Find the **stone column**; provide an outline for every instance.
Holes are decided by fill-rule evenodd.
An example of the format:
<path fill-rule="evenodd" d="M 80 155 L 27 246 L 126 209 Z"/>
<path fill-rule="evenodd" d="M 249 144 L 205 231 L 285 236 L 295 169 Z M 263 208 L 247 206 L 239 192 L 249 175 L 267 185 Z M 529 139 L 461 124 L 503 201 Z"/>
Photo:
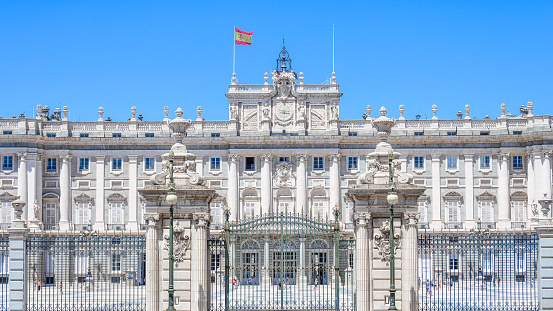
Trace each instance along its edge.
<path fill-rule="evenodd" d="M 68 154 L 64 156 L 61 156 L 62 163 L 60 171 L 60 219 L 59 224 L 60 230 L 69 230 L 70 225 L 69 216 L 70 218 L 71 196 L 71 179 L 70 172 L 71 158 Z"/>
<path fill-rule="evenodd" d="M 27 153 L 19 153 L 18 155 L 19 159 L 18 168 L 18 195 L 20 198 L 20 200 L 27 202 L 28 199 L 27 194 L 27 164 L 26 159 Z M 28 219 L 26 213 L 27 215 L 27 209 L 24 209 L 23 214 L 23 219 L 26 220 Z"/>
<path fill-rule="evenodd" d="M 306 239 L 305 235 L 301 235 L 299 238 L 300 242 L 299 257 L 298 269 L 299 273 L 298 280 L 299 278 L 299 284 L 307 284 L 307 279 L 305 271 L 305 266 L 306 250 L 305 245 Z"/>
<path fill-rule="evenodd" d="M 528 197 L 527 206 L 527 214 L 526 216 L 528 220 L 534 219 L 535 218 L 537 222 L 537 217 L 533 215 L 532 210 L 532 205 L 535 201 L 535 177 L 534 162 L 534 158 L 533 153 L 529 152 L 526 154 L 527 162 L 528 177 L 527 180 L 527 199 Z"/>
<path fill-rule="evenodd" d="M 440 154 L 433 154 L 432 157 L 432 218 L 432 224 L 435 229 L 441 228 L 441 189 L 440 185 L 441 181 L 440 176 Z"/>
<path fill-rule="evenodd" d="M 537 278 L 538 294 L 538 300 L 540 304 L 540 310 L 553 310 L 553 292 L 549 289 L 553 287 L 553 226 L 545 226 L 543 227 L 537 227 L 536 229 L 539 236 L 538 255 L 538 264 L 537 268 L 538 274 Z"/>
<path fill-rule="evenodd" d="M 23 212 L 23 219 L 27 220 L 31 219 L 33 212 L 33 203 L 36 202 L 37 192 L 37 179 L 38 175 L 37 170 L 37 165 L 40 160 L 40 156 L 36 153 L 28 154 L 27 161 L 27 176 L 28 174 L 27 183 L 27 197 L 20 199 L 26 201 L 26 205 Z"/>
<path fill-rule="evenodd" d="M 27 278 L 26 247 L 26 241 L 28 233 L 28 229 L 24 228 L 24 221 L 19 220 L 15 220 L 11 228 L 8 229 L 9 243 L 9 302 L 8 309 L 12 311 L 27 311 L 27 289 L 28 285 Z"/>
<path fill-rule="evenodd" d="M 138 155 L 128 155 L 129 163 L 129 181 L 128 212 L 128 229 L 134 231 L 138 231 L 137 217 L 138 203 L 137 180 L 137 169 L 138 171 L 137 163 Z"/>
<path fill-rule="evenodd" d="M 196 173 L 198 173 L 202 175 L 204 175 L 204 171 L 203 173 L 204 167 L 204 161 L 203 156 L 197 156 L 195 160 L 196 169 Z M 199 124 L 201 124 L 200 122 Z"/>
<path fill-rule="evenodd" d="M 104 230 L 104 202 L 105 170 L 105 156 L 101 155 L 96 157 L 96 192 L 95 190 L 96 197 L 94 202 L 95 204 L 95 222 L 94 226 L 96 230 Z"/>
<path fill-rule="evenodd" d="M 547 151 L 545 152 L 544 153 L 543 163 L 542 180 L 543 189 L 542 191 L 545 195 L 547 199 L 551 199 L 551 195 L 552 193 L 551 189 L 552 185 L 551 161 L 551 152 Z"/>
<path fill-rule="evenodd" d="M 411 311 L 418 311 L 418 263 L 418 242 L 417 225 L 419 216 L 418 213 L 405 213 L 404 216 L 405 221 L 403 231 L 403 236 L 401 255 L 401 286 L 401 300 L 402 310 Z"/>
<path fill-rule="evenodd" d="M 307 204 L 307 178 L 306 165 L 307 155 L 303 154 L 296 155 L 297 163 L 297 174 L 296 187 L 297 191 L 296 200 L 297 198 L 296 205 L 297 209 L 302 213 L 309 216 L 309 208 L 310 208 Z"/>
<path fill-rule="evenodd" d="M 372 293 L 370 289 L 371 271 L 371 266 L 372 264 L 370 260 L 372 249 L 370 241 L 371 227 L 371 219 L 370 214 L 366 213 L 367 214 L 354 214 L 355 222 L 355 234 L 356 244 L 355 255 L 356 259 L 354 268 L 356 272 L 356 300 L 357 310 L 371 310 Z"/>
<path fill-rule="evenodd" d="M 191 250 L 194 254 L 191 258 L 191 311 L 201 311 L 208 310 L 210 299 L 209 295 L 210 281 L 209 277 L 210 267 L 210 259 L 208 255 L 207 242 L 209 235 L 209 231 L 210 215 L 206 213 L 197 213 L 193 215 L 194 224 L 192 228 L 193 231 L 191 241 Z"/>
<path fill-rule="evenodd" d="M 241 218 L 238 216 L 239 208 L 239 181 L 238 166 L 239 156 L 236 154 L 228 154 L 228 163 L 229 167 L 228 178 L 227 203 L 230 209 L 230 214 L 229 218 L 233 221 Z"/>
<path fill-rule="evenodd" d="M 270 275 L 270 270 L 269 266 L 270 262 L 270 258 L 269 254 L 270 250 L 269 246 L 270 236 L 265 234 L 264 239 L 264 251 L 263 266 L 264 268 L 262 273 L 263 277 L 263 288 L 268 288 L 269 284 L 271 284 Z"/>
<path fill-rule="evenodd" d="M 498 161 L 499 170 L 498 200 L 499 222 L 499 228 L 506 228 L 510 227 L 509 222 L 510 222 L 509 213 L 510 215 L 509 194 L 509 153 L 500 153 Z"/>
<path fill-rule="evenodd" d="M 158 236 L 158 227 L 159 215 L 155 214 L 146 214 L 144 218 L 147 224 L 146 241 L 146 311 L 158 311 L 160 306 L 160 294 L 164 292 L 160 289 L 159 279 L 160 281 L 159 272 L 161 268 L 159 266 L 159 253 L 160 255 Z"/>
<path fill-rule="evenodd" d="M 261 214 L 268 214 L 271 210 L 272 195 L 271 194 L 272 190 L 271 165 L 271 155 L 263 154 L 261 157 L 262 161 L 261 168 Z"/>
<path fill-rule="evenodd" d="M 465 224 L 467 229 L 470 229 L 474 227 L 474 221 L 478 216 L 478 211 L 474 211 L 474 182 L 473 173 L 474 155 L 466 154 L 464 158 L 465 168 L 465 192 L 466 196 L 465 203 L 466 209 Z"/>
<path fill-rule="evenodd" d="M 39 154 L 38 154 L 36 158 L 36 168 L 35 173 L 34 188 L 36 189 L 35 193 L 35 197 L 34 197 L 32 202 L 37 202 L 38 206 L 42 207 L 43 183 L 43 178 L 42 180 L 43 172 L 43 165 L 42 161 L 43 159 L 43 155 Z M 30 209 L 29 205 L 34 205 L 30 202 L 26 203 Z M 33 183 L 33 179 L 28 182 Z M 32 209 L 30 213 L 33 213 Z"/>
<path fill-rule="evenodd" d="M 330 219 L 333 212 L 332 211 L 335 205 L 340 208 L 341 187 L 340 170 L 340 154 L 331 154 L 330 177 L 330 203 L 327 209 L 326 213 Z"/>

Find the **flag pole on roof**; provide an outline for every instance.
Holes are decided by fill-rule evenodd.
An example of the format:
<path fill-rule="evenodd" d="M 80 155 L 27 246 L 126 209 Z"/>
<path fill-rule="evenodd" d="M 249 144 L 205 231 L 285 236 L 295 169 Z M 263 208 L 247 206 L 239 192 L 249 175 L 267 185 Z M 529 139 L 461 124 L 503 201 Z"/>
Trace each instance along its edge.
<path fill-rule="evenodd" d="M 236 45 L 251 45 L 252 43 L 252 38 L 253 32 L 247 32 L 237 29 L 239 28 L 234 27 L 233 46 L 233 77 L 235 74 L 235 55 Z"/>

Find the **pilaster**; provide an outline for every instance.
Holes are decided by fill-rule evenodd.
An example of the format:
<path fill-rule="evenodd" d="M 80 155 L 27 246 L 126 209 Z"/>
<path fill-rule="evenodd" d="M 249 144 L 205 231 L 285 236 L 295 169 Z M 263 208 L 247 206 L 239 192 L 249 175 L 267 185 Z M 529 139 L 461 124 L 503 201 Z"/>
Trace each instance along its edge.
<path fill-rule="evenodd" d="M 440 183 L 441 185 L 440 172 L 440 159 L 441 155 L 437 154 L 433 154 L 432 157 L 432 192 L 432 224 L 435 229 L 441 228 L 441 190 Z"/>
<path fill-rule="evenodd" d="M 159 220 L 159 215 L 155 214 L 145 214 L 144 217 L 147 225 L 146 238 L 146 263 L 147 261 L 146 270 L 146 311 L 158 311 L 160 306 L 160 293 L 162 292 L 159 281 L 160 280 L 159 273 L 160 269 L 159 262 L 159 249 L 158 232 L 159 228 L 158 224 Z"/>
<path fill-rule="evenodd" d="M 296 196 L 297 201 L 296 205 L 297 209 L 304 213 L 305 215 L 309 215 L 309 211 L 310 207 L 307 204 L 307 176 L 306 167 L 307 155 L 303 154 L 299 154 L 296 156 L 297 162 L 297 181 L 296 185 L 297 193 L 297 198 Z"/>
<path fill-rule="evenodd" d="M 128 204 L 129 202 L 128 210 L 128 229 L 134 231 L 138 230 L 137 217 L 138 203 L 137 180 L 137 175 L 138 165 L 137 161 L 138 157 L 137 155 L 128 155 L 129 163 L 129 189 Z"/>
<path fill-rule="evenodd" d="M 510 228 L 510 220 L 509 213 L 510 215 L 509 194 L 509 153 L 501 153 L 498 160 L 499 170 L 499 178 L 498 199 L 499 221 L 499 228 Z"/>
<path fill-rule="evenodd" d="M 465 223 L 465 229 L 471 229 L 475 227 L 474 219 L 477 219 L 478 215 L 474 208 L 474 179 L 473 175 L 474 155 L 470 154 L 465 154 L 464 158 L 465 168 L 465 191 L 466 197 L 465 204 L 466 208 Z"/>
<path fill-rule="evenodd" d="M 104 201 L 105 173 L 105 156 L 101 155 L 96 156 L 96 188 L 95 195 L 96 193 L 95 203 L 95 221 L 94 226 L 96 230 L 104 230 Z"/>
<path fill-rule="evenodd" d="M 71 162 L 71 155 L 65 155 L 61 156 L 62 164 L 61 162 L 60 177 L 60 219 L 59 224 L 60 230 L 69 230 L 70 225 L 69 216 L 70 218 L 71 196 L 71 184 L 70 186 L 71 176 L 70 170 Z"/>
<path fill-rule="evenodd" d="M 372 310 L 372 300 L 371 277 L 372 249 L 370 241 L 370 237 L 372 233 L 371 217 L 370 213 L 357 214 L 354 214 L 355 234 L 356 243 L 355 256 L 356 259 L 354 268 L 356 272 L 355 276 L 356 292 L 356 302 L 357 310 Z"/>
<path fill-rule="evenodd" d="M 418 213 L 406 212 L 404 215 L 403 237 L 401 254 L 402 252 L 401 282 L 402 286 L 401 291 L 402 295 L 401 299 L 402 305 L 402 310 L 411 311 L 417 311 L 419 307 L 418 304 L 418 252 L 418 232 L 417 225 L 419 217 L 420 217 Z"/>
<path fill-rule="evenodd" d="M 272 197 L 271 192 L 272 188 L 271 167 L 271 155 L 267 154 L 263 154 L 261 157 L 262 164 L 261 165 L 261 214 L 268 214 L 271 210 Z"/>
<path fill-rule="evenodd" d="M 27 195 L 27 161 L 26 159 L 27 153 L 18 153 L 18 157 L 19 161 L 18 165 L 18 195 L 20 199 L 26 201 L 28 200 Z M 26 208 L 23 215 L 24 220 L 28 219 L 26 216 L 26 210 L 27 212 Z"/>
<path fill-rule="evenodd" d="M 235 220 L 239 219 L 238 210 L 239 212 L 239 204 L 238 200 L 239 196 L 238 194 L 239 190 L 239 183 L 238 166 L 239 156 L 236 154 L 228 154 L 228 163 L 229 167 L 228 174 L 228 182 L 227 203 L 230 209 L 230 220 Z"/>
<path fill-rule="evenodd" d="M 331 162 L 330 167 L 330 203 L 327 209 L 326 214 L 330 216 L 332 213 L 332 209 L 337 205 L 340 209 L 341 203 L 340 196 L 341 190 L 340 167 L 340 160 L 341 154 L 338 153 L 330 155 Z"/>

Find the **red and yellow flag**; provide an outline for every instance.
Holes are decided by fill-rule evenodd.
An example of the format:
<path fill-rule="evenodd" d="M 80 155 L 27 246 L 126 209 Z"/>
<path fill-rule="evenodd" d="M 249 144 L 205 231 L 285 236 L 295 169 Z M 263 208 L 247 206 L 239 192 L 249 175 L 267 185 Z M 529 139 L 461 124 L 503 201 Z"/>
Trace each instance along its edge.
<path fill-rule="evenodd" d="M 235 27 L 235 44 L 242 45 L 251 45 L 252 41 L 252 36 L 253 32 L 245 32 L 240 30 Z"/>

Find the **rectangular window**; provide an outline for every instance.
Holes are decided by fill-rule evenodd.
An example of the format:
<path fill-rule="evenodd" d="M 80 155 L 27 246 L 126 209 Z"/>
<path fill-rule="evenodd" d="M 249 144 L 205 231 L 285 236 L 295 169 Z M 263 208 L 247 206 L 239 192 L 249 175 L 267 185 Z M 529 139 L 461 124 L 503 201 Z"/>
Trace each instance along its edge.
<path fill-rule="evenodd" d="M 86 138 L 90 136 L 89 135 L 88 133 L 80 133 L 80 137 L 82 138 Z"/>
<path fill-rule="evenodd" d="M 349 131 L 348 136 L 358 136 L 358 133 L 356 132 L 350 132 Z"/>
<path fill-rule="evenodd" d="M 255 157 L 246 157 L 245 160 L 245 170 L 248 171 L 255 171 Z"/>
<path fill-rule="evenodd" d="M 119 254 L 112 254 L 111 259 L 111 271 L 121 271 L 121 255 Z"/>
<path fill-rule="evenodd" d="M 210 159 L 210 170 L 215 171 L 220 171 L 221 169 L 221 158 L 219 157 L 214 157 Z"/>
<path fill-rule="evenodd" d="M 47 137 L 52 138 L 56 137 L 56 134 L 54 133 L 47 133 Z"/>
<path fill-rule="evenodd" d="M 525 222 L 525 201 L 519 200 L 515 200 L 517 201 L 512 201 L 512 221 L 515 222 Z"/>
<path fill-rule="evenodd" d="M 46 167 L 47 172 L 55 172 L 57 169 L 57 158 L 48 158 L 47 161 L 47 169 Z"/>
<path fill-rule="evenodd" d="M 153 157 L 147 157 L 145 158 L 144 169 L 147 171 L 151 171 L 155 170 L 155 158 Z"/>
<path fill-rule="evenodd" d="M 122 133 L 112 133 L 112 137 L 117 138 L 123 137 L 121 135 L 121 134 Z"/>
<path fill-rule="evenodd" d="M 52 226 L 57 225 L 57 208 L 56 203 L 46 203 L 45 206 L 43 218 L 45 226 L 51 228 Z"/>
<path fill-rule="evenodd" d="M 55 255 L 51 253 L 47 253 L 46 255 L 45 253 L 45 274 L 54 274 L 55 272 Z"/>
<path fill-rule="evenodd" d="M 79 171 L 88 171 L 89 169 L 89 158 L 80 158 L 79 161 Z"/>
<path fill-rule="evenodd" d="M 423 136 L 424 134 L 424 132 L 414 132 L 414 136 Z"/>
<path fill-rule="evenodd" d="M 247 218 L 253 218 L 255 215 L 256 202 L 244 202 L 244 217 Z"/>
<path fill-rule="evenodd" d="M 77 266 L 76 273 L 81 276 L 86 276 L 86 275 L 88 271 L 88 254 L 77 254 L 76 263 Z"/>
<path fill-rule="evenodd" d="M 279 157 L 279 162 L 285 162 L 289 163 L 290 162 L 290 158 L 288 157 Z"/>
<path fill-rule="evenodd" d="M 455 223 L 460 222 L 460 210 L 459 201 L 447 201 L 448 221 L 450 223 Z"/>
<path fill-rule="evenodd" d="M 491 167 L 490 160 L 490 156 L 481 156 L 480 159 L 480 168 L 483 169 L 490 169 Z"/>
<path fill-rule="evenodd" d="M 212 271 L 219 270 L 221 262 L 221 254 L 216 253 L 212 253 L 211 256 L 211 269 Z"/>
<path fill-rule="evenodd" d="M 112 161 L 112 171 L 121 171 L 122 169 L 122 158 L 113 158 Z"/>
<path fill-rule="evenodd" d="M 3 224 L 10 224 L 12 223 L 13 215 L 13 208 L 11 202 L 7 201 L 3 201 L 2 203 L 1 201 L 0 216 L 0 223 Z"/>
<path fill-rule="evenodd" d="M 512 159 L 513 165 L 513 169 L 523 169 L 523 157 L 521 156 L 513 156 Z"/>
<path fill-rule="evenodd" d="M 353 170 L 358 170 L 358 158 L 356 157 L 348 157 L 348 170 L 352 171 Z"/>
<path fill-rule="evenodd" d="M 482 264 L 483 272 L 486 274 L 492 273 L 493 271 L 493 253 L 489 252 L 485 252 L 483 253 L 482 254 Z"/>
<path fill-rule="evenodd" d="M 312 207 L 313 217 L 321 219 L 323 219 L 325 215 L 324 216 L 325 208 L 325 202 L 323 201 L 314 201 Z"/>
<path fill-rule="evenodd" d="M 427 201 L 418 201 L 418 209 L 420 217 L 419 219 L 419 223 L 425 224 L 428 222 L 427 219 Z"/>
<path fill-rule="evenodd" d="M 291 203 L 289 202 L 279 202 L 278 207 L 278 212 L 281 213 L 286 213 L 291 211 L 290 209 Z"/>
<path fill-rule="evenodd" d="M 212 217 L 212 224 L 215 225 L 222 225 L 223 223 L 223 213 L 220 202 L 214 202 L 210 203 L 210 213 Z"/>
<path fill-rule="evenodd" d="M 220 133 L 211 133 L 211 137 L 220 137 Z"/>
<path fill-rule="evenodd" d="M 424 169 L 424 157 L 422 156 L 415 156 L 414 159 L 414 168 L 417 169 Z"/>
<path fill-rule="evenodd" d="M 76 220 L 78 225 L 88 225 L 90 220 L 90 204 L 88 203 L 78 203 L 77 206 Z"/>
<path fill-rule="evenodd" d="M 3 135 L 12 135 L 12 131 L 3 131 Z"/>
<path fill-rule="evenodd" d="M 313 157 L 313 170 L 323 170 L 324 168 L 324 166 L 323 157 Z"/>
<path fill-rule="evenodd" d="M 457 134 L 457 132 L 447 132 L 447 136 L 456 136 Z"/>
<path fill-rule="evenodd" d="M 145 137 L 150 137 L 148 138 L 154 137 L 154 133 L 145 133 Z"/>
<path fill-rule="evenodd" d="M 526 271 L 526 253 L 522 252 L 516 252 L 515 255 L 515 262 L 516 260 L 515 268 L 515 272 L 518 273 L 525 273 Z"/>
<path fill-rule="evenodd" d="M 489 223 L 494 222 L 493 202 L 489 200 L 484 200 L 486 201 L 480 201 L 481 221 L 484 223 Z"/>
<path fill-rule="evenodd" d="M 448 156 L 447 159 L 447 169 L 457 169 L 457 157 L 455 156 Z"/>
<path fill-rule="evenodd" d="M 13 170 L 13 156 L 3 156 L 2 166 L 2 170 Z"/>
<path fill-rule="evenodd" d="M 123 206 L 122 202 L 113 202 L 111 203 L 110 204 L 110 224 L 115 225 L 119 225 L 124 224 L 123 217 Z"/>
<path fill-rule="evenodd" d="M 449 254 L 449 271 L 454 270 L 454 271 L 459 269 L 459 254 L 457 253 L 453 253 Z"/>

